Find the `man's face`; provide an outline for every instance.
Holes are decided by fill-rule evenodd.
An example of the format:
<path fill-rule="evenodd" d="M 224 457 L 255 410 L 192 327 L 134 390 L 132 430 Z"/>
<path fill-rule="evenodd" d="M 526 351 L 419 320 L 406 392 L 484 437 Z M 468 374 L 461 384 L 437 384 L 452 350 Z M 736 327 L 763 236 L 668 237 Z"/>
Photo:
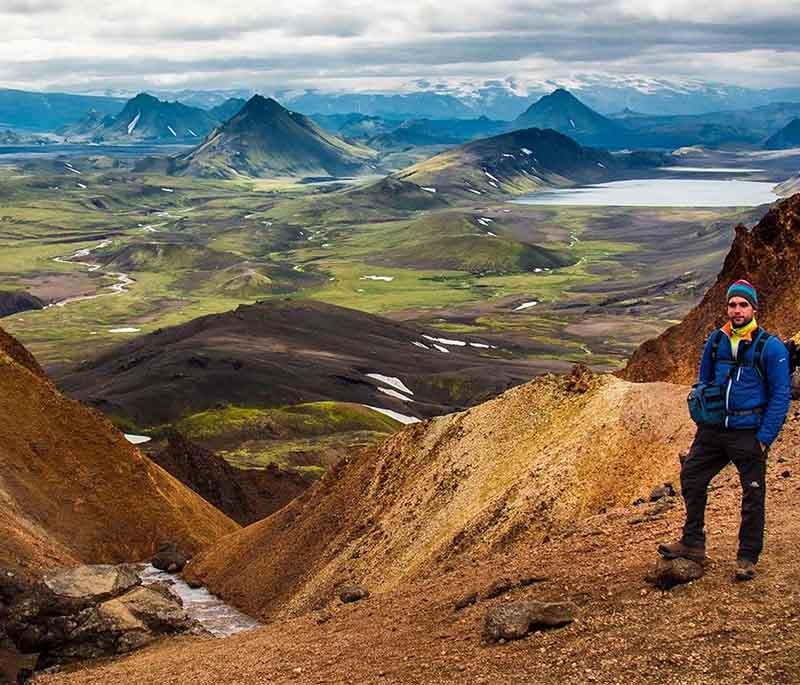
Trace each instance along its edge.
<path fill-rule="evenodd" d="M 740 297 L 734 296 L 729 299 L 727 306 L 727 310 L 728 316 L 734 327 L 740 327 L 750 322 L 754 315 L 755 310 L 749 302 L 745 299 Z"/>

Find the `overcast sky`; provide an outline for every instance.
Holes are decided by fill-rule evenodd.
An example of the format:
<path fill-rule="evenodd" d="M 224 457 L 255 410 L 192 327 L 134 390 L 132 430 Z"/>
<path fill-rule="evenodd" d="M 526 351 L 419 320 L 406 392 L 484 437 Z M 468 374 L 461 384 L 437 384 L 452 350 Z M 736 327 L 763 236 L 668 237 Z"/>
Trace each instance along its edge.
<path fill-rule="evenodd" d="M 271 0 L 267 3 L 236 0 L 0 0 L 0 87 L 79 91 L 203 88 L 252 88 L 263 92 L 282 87 L 312 87 L 328 90 L 395 90 L 417 78 L 450 82 L 513 78 L 524 85 L 547 79 L 566 80 L 581 73 L 635 74 L 655 78 L 698 79 L 757 87 L 800 86 L 800 0 L 618 0 L 606 3 L 583 0 L 458 0 L 454 2 L 329 0 Z"/>

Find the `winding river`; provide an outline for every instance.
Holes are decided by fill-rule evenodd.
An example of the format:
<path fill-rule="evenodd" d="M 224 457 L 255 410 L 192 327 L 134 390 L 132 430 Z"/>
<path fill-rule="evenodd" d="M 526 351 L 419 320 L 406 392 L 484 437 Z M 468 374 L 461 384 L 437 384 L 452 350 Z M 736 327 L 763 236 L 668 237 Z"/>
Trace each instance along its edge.
<path fill-rule="evenodd" d="M 136 282 L 129 275 L 121 272 L 101 272 L 102 275 L 115 277 L 117 282 L 103 288 L 108 292 L 100 292 L 93 295 L 85 295 L 68 298 L 47 305 L 45 309 L 52 307 L 63 307 L 71 303 L 90 300 L 105 296 L 122 294 L 128 292 L 128 287 Z M 91 255 L 96 250 L 105 248 L 112 244 L 113 240 L 104 240 L 93 247 L 81 249 L 68 256 L 52 258 L 56 262 L 66 264 L 76 264 L 86 266 L 89 272 L 98 272 L 102 265 L 96 263 L 87 263 L 80 260 Z"/>

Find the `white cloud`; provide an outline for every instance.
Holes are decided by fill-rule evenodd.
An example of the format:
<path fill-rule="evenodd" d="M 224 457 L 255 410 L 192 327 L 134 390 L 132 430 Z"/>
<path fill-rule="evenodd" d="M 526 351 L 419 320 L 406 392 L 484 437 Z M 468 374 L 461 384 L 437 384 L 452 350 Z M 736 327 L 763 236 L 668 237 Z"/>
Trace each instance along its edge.
<path fill-rule="evenodd" d="M 685 0 L 617 0 L 601 3 L 584 0 L 463 0 L 453 4 L 416 0 L 394 2 L 275 0 L 264 6 L 252 2 L 207 0 L 140 0 L 134 5 L 95 0 L 6 0 L 0 4 L 0 22 L 5 28 L 0 48 L 0 85 L 8 87 L 78 89 L 173 87 L 345 87 L 374 90 L 419 78 L 516 78 L 521 82 L 551 78 L 567 79 L 576 72 L 644 73 L 661 77 L 673 75 L 762 86 L 798 85 L 800 18 L 795 0 L 719 0 L 707 3 Z"/>

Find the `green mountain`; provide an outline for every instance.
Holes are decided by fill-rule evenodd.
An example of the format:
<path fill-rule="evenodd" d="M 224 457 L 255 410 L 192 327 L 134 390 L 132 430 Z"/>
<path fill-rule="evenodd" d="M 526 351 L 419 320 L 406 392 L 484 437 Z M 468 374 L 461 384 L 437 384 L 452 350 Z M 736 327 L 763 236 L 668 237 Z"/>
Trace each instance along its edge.
<path fill-rule="evenodd" d="M 66 135 L 82 136 L 95 141 L 124 142 L 149 141 L 169 141 L 199 139 L 208 134 L 219 122 L 206 111 L 176 102 L 165 102 L 145 93 L 141 93 L 128 102 L 118 115 L 111 117 L 102 117 L 97 113 L 90 112 L 78 125 L 65 130 Z"/>
<path fill-rule="evenodd" d="M 800 147 L 800 118 L 795 118 L 779 131 L 773 135 L 766 141 L 765 146 L 768 149 L 784 149 Z"/>
<path fill-rule="evenodd" d="M 566 90 L 559 88 L 552 93 L 539 99 L 512 123 L 514 129 L 532 128 L 551 129 L 567 135 L 582 144 L 588 144 L 610 146 L 624 146 L 627 138 L 627 131 L 621 124 L 602 115 L 588 107 Z"/>
<path fill-rule="evenodd" d="M 478 196 L 498 197 L 534 191 L 540 188 L 609 180 L 617 172 L 628 165 L 627 157 L 615 157 L 605 150 L 583 147 L 570 138 L 550 129 L 544 130 L 530 128 L 475 141 L 445 151 L 395 174 L 396 180 L 414 184 L 423 191 L 441 199 L 456 196 L 478 202 Z"/>
<path fill-rule="evenodd" d="M 228 178 L 239 176 L 337 176 L 351 174 L 361 170 L 376 157 L 376 153 L 368 148 L 349 143 L 324 131 L 309 118 L 287 110 L 274 100 L 256 95 L 233 117 L 211 133 L 202 144 L 190 152 L 173 159 L 171 172 L 176 174 Z"/>

